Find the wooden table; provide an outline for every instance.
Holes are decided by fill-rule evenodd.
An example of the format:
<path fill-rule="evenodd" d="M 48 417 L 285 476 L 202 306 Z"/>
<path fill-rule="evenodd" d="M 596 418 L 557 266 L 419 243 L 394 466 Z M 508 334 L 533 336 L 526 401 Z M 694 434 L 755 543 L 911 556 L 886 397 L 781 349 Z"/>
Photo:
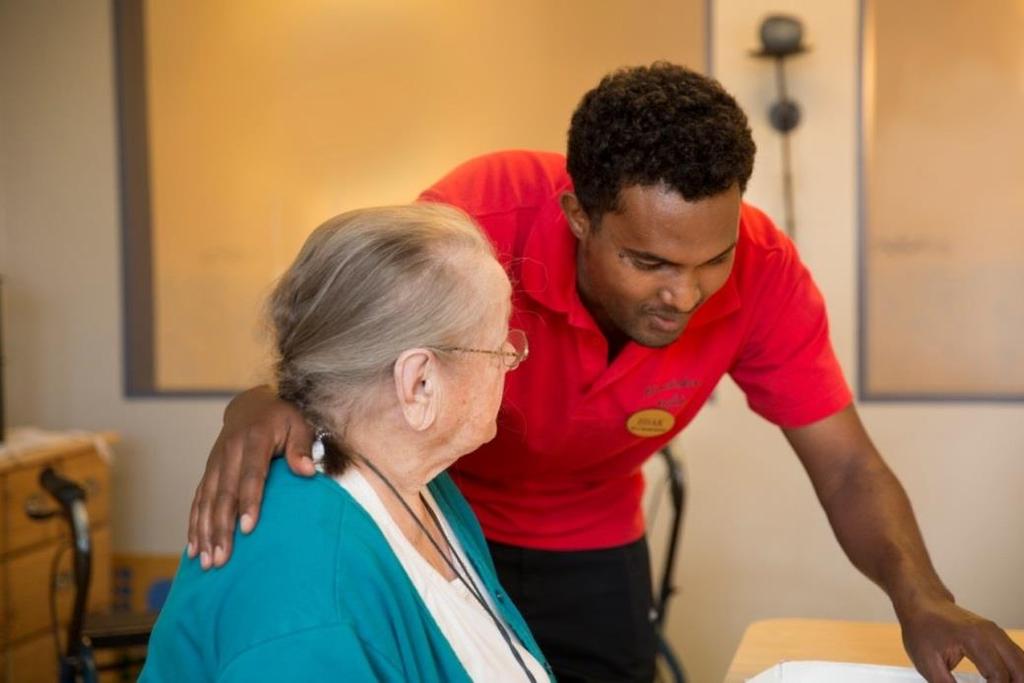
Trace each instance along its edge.
<path fill-rule="evenodd" d="M 811 660 L 834 661 L 901 666 L 912 666 L 903 648 L 898 624 L 804 619 L 774 619 L 755 622 L 746 630 L 725 678 L 725 683 L 741 683 L 782 660 Z M 1024 630 L 1008 631 L 1015 641 L 1024 648 Z M 956 671 L 977 671 L 966 658 Z"/>

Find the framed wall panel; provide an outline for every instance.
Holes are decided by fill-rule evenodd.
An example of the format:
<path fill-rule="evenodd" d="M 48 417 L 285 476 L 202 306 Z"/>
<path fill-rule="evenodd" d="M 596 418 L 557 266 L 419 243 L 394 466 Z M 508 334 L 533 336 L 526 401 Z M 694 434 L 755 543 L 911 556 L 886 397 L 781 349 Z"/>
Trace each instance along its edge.
<path fill-rule="evenodd" d="M 115 4 L 121 122 L 125 295 L 126 392 L 130 395 L 196 395 L 228 393 L 265 378 L 268 356 L 261 321 L 261 303 L 310 230 L 330 216 L 360 206 L 406 202 L 462 159 L 500 148 L 562 149 L 571 113 L 580 96 L 613 68 L 665 59 L 703 69 L 706 45 L 705 0 L 650 0 L 641 3 L 583 0 L 505 2 L 353 1 L 118 0 Z"/>
<path fill-rule="evenodd" d="M 860 393 L 865 400 L 1024 400 L 1024 135 L 1019 131 L 1024 117 L 1024 4 L 1017 0 L 965 3 L 958 0 L 905 0 L 890 2 L 863 0 L 862 27 Z"/>

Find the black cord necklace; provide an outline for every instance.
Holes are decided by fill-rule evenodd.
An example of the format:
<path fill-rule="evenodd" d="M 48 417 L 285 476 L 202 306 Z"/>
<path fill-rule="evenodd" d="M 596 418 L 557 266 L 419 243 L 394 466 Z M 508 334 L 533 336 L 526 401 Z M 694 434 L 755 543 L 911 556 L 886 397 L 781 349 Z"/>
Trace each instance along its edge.
<path fill-rule="evenodd" d="M 516 661 L 522 669 L 531 683 L 536 683 L 536 679 L 530 671 L 516 647 L 515 647 L 507 630 L 487 602 L 447 535 L 440 521 L 430 505 L 420 492 L 420 498 L 459 568 L 452 561 L 394 486 L 380 470 L 364 457 L 360 456 L 361 460 L 376 474 L 395 496 L 441 557 L 458 579 L 466 588 L 491 618 Z"/>

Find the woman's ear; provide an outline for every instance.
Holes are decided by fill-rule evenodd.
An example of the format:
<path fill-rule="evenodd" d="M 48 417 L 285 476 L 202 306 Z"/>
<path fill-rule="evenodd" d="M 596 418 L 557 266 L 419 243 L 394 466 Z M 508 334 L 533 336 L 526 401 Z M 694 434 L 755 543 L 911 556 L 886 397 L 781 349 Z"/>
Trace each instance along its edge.
<path fill-rule="evenodd" d="M 417 431 L 423 431 L 433 425 L 437 417 L 440 395 L 440 380 L 437 359 L 434 353 L 426 349 L 412 349 L 402 353 L 396 361 L 394 367 L 394 378 L 397 397 L 404 417 L 411 428 Z"/>

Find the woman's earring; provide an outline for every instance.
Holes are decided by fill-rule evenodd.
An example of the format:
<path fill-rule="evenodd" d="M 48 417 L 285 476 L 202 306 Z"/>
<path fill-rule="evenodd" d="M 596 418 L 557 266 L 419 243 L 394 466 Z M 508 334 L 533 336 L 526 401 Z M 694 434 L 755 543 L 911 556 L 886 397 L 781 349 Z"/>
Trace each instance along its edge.
<path fill-rule="evenodd" d="M 312 445 L 311 452 L 312 459 L 315 467 L 318 471 L 322 471 L 323 467 L 322 463 L 325 453 L 325 446 L 323 440 L 327 435 L 327 433 L 323 431 L 317 431 L 315 440 Z"/>

